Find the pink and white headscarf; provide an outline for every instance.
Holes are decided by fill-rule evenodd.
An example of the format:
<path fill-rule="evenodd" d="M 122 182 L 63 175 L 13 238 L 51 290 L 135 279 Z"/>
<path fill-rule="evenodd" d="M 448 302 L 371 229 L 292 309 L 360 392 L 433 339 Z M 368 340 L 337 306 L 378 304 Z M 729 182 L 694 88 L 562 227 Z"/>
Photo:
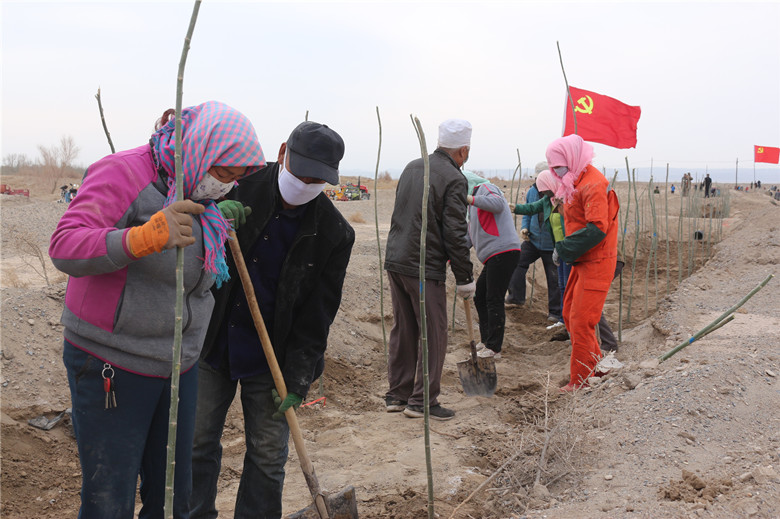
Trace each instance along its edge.
<path fill-rule="evenodd" d="M 182 163 L 184 198 L 189 198 L 197 185 L 212 166 L 238 166 L 247 168 L 246 176 L 255 173 L 266 163 L 263 152 L 254 128 L 249 119 L 236 109 L 217 101 L 210 101 L 199 105 L 182 109 Z M 230 277 L 225 259 L 225 245 L 230 227 L 214 200 L 201 200 L 206 209 L 201 219 L 205 252 L 204 269 L 215 275 L 218 288 Z M 175 148 L 175 118 L 172 118 L 151 137 L 156 159 L 167 174 L 168 194 L 164 206 L 172 204 L 176 199 L 174 154 Z"/>
<path fill-rule="evenodd" d="M 539 173 L 535 183 L 539 192 L 549 191 L 556 194 L 560 186 L 560 180 L 558 176 L 548 169 L 545 169 Z"/>
<path fill-rule="evenodd" d="M 569 203 L 575 191 L 574 184 L 579 178 L 582 173 L 591 162 L 594 156 L 593 147 L 587 143 L 578 135 L 572 134 L 555 140 L 547 147 L 546 156 L 550 169 L 550 173 L 557 176 L 553 170 L 554 167 L 566 166 L 569 170 L 560 180 L 559 186 L 555 193 L 557 198 L 561 199 L 564 203 Z"/>

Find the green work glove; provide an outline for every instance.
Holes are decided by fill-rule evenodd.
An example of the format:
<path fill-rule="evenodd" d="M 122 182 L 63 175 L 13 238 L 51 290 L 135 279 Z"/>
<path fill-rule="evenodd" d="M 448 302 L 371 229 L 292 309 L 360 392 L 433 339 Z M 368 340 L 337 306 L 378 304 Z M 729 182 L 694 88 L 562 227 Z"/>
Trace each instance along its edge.
<path fill-rule="evenodd" d="M 225 219 L 232 223 L 234 230 L 236 230 L 246 222 L 246 217 L 251 214 L 252 210 L 250 206 L 243 206 L 240 202 L 232 200 L 225 200 L 217 204 Z"/>
<path fill-rule="evenodd" d="M 274 405 L 279 409 L 272 416 L 273 419 L 278 419 L 282 418 L 287 410 L 292 407 L 292 408 L 296 409 L 301 405 L 303 398 L 295 393 L 289 392 L 283 401 L 276 390 L 277 389 L 272 389 L 272 396 L 274 401 Z"/>

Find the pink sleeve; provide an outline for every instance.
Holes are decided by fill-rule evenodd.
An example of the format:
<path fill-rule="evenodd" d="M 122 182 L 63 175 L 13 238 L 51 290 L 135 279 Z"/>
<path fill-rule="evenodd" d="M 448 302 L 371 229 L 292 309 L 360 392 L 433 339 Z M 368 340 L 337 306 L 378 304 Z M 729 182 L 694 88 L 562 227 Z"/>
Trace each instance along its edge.
<path fill-rule="evenodd" d="M 144 187 L 149 184 L 150 178 L 146 171 L 137 171 L 145 166 L 139 156 L 122 153 L 107 157 L 89 167 L 86 177 L 80 189 L 56 227 L 50 242 L 49 253 L 52 258 L 69 260 L 78 259 L 91 259 L 103 256 L 107 254 L 106 237 L 108 233 L 117 229 L 117 225 Z"/>

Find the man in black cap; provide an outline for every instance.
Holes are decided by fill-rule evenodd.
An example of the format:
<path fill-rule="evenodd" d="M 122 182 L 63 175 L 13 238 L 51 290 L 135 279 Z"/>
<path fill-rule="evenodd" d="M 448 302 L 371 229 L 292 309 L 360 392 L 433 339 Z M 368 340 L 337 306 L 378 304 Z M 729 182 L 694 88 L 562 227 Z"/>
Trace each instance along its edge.
<path fill-rule="evenodd" d="M 214 291 L 215 305 L 199 363 L 199 384 L 193 456 L 193 487 L 190 518 L 217 517 L 215 502 L 222 450 L 220 443 L 225 419 L 240 381 L 247 449 L 235 507 L 235 517 L 280 517 L 289 431 L 284 415 L 286 409 L 300 405 L 312 382 L 322 374 L 329 328 L 339 308 L 343 283 L 355 236 L 353 230 L 322 190 L 324 183 L 339 184 L 338 165 L 345 151 L 342 138 L 327 126 L 306 121 L 295 128 L 286 143 L 281 144 L 277 163 L 270 163 L 258 173 L 240 180 L 238 185 L 218 207 L 237 230 L 237 235 L 265 324 L 289 392 L 282 402 L 274 390 L 274 385 L 232 257 L 227 258 L 231 279 Z"/>

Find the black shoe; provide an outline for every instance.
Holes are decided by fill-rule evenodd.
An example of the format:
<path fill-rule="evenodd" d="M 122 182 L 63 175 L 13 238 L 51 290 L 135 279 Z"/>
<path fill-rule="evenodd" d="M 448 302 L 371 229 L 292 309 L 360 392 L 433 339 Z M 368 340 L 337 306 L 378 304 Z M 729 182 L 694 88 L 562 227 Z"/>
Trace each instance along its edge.
<path fill-rule="evenodd" d="M 570 339 L 570 337 L 568 331 L 563 331 L 555 334 L 550 337 L 550 341 L 566 341 Z"/>
<path fill-rule="evenodd" d="M 509 298 L 505 298 L 505 307 L 510 308 L 520 307 L 521 306 L 525 304 L 525 301 L 517 301 Z"/>
<path fill-rule="evenodd" d="M 430 418 L 442 421 L 449 420 L 453 418 L 455 414 L 455 411 L 443 407 L 437 404 L 429 408 Z M 403 412 L 407 417 L 416 418 L 424 417 L 424 410 L 423 406 L 411 405 L 407 405 Z"/>
<path fill-rule="evenodd" d="M 385 399 L 386 403 L 386 412 L 399 412 L 404 411 L 408 402 L 388 396 L 387 395 Z"/>

